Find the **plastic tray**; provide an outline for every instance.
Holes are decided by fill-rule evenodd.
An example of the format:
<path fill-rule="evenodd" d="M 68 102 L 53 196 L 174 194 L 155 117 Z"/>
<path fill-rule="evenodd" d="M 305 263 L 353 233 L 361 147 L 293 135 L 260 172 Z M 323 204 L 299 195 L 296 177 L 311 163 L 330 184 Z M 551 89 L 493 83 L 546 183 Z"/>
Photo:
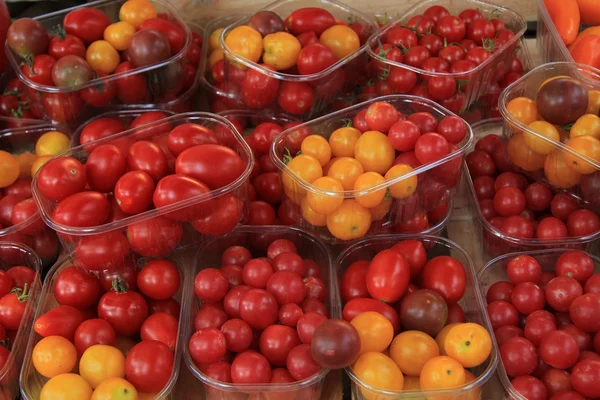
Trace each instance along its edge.
<path fill-rule="evenodd" d="M 471 214 L 477 217 L 478 223 L 479 242 L 482 246 L 484 251 L 488 255 L 488 259 L 502 255 L 510 252 L 523 251 L 530 251 L 542 249 L 550 249 L 560 247 L 565 247 L 582 250 L 589 249 L 594 241 L 600 239 L 600 231 L 584 237 L 570 237 L 562 239 L 547 240 L 535 239 L 524 239 L 506 235 L 487 221 L 481 211 L 476 197 L 472 179 L 465 162 L 463 167 L 471 210 Z M 498 136 L 502 136 L 503 121 L 499 118 L 485 120 L 472 125 L 474 137 L 474 142 L 490 134 L 494 134 Z M 469 152 L 474 149 L 470 147 Z"/>
<path fill-rule="evenodd" d="M 554 272 L 555 263 L 559 256 L 570 249 L 557 248 L 540 251 L 533 251 L 505 254 L 494 259 L 487 263 L 477 274 L 477 278 L 485 301 L 485 295 L 490 287 L 495 283 L 499 281 L 508 281 L 506 271 L 506 267 L 511 259 L 519 255 L 528 255 L 536 259 L 540 264 L 543 272 Z M 524 400 L 528 400 L 515 390 L 504 368 L 502 361 L 498 362 L 498 374 L 505 389 L 508 393 L 510 399 Z M 590 254 L 595 266 L 595 273 L 600 273 L 600 258 Z"/>
<path fill-rule="evenodd" d="M 177 89 L 177 83 L 181 81 L 183 76 L 183 69 L 181 63 L 191 43 L 191 32 L 169 1 L 159 0 L 151 0 L 159 13 L 163 13 L 183 30 L 186 37 L 182 48 L 178 53 L 159 63 L 134 69 L 128 72 L 109 75 L 105 77 L 94 79 L 82 85 L 70 87 L 58 87 L 38 84 L 25 77 L 20 68 L 22 60 L 6 46 L 7 55 L 13 70 L 18 77 L 28 88 L 27 92 L 35 114 L 48 119 L 52 119 L 50 114 L 43 108 L 42 97 L 49 96 L 62 98 L 63 106 L 61 110 L 63 122 L 69 122 L 77 120 L 80 116 L 93 111 L 94 107 L 85 105 L 78 95 L 80 90 L 97 86 L 102 84 L 113 83 L 118 79 L 138 74 L 147 74 L 148 89 L 146 98 L 136 103 L 160 103 L 173 94 L 173 88 Z M 37 17 L 36 19 L 49 31 L 57 25 L 62 24 L 64 18 L 69 12 L 84 7 L 90 7 L 102 10 L 112 22 L 118 21 L 119 9 L 126 0 L 99 0 L 93 2 Z"/>
<path fill-rule="evenodd" d="M 247 247 L 254 257 L 265 256 L 268 245 L 276 239 L 289 239 L 297 246 L 298 254 L 304 258 L 312 258 L 321 268 L 321 277 L 328 289 L 326 305 L 332 318 L 339 318 L 341 313 L 337 279 L 333 266 L 333 261 L 326 245 L 313 236 L 295 228 L 280 226 L 259 227 L 243 226 L 222 237 L 205 243 L 200 249 L 196 258 L 197 262 L 193 271 L 194 275 L 206 268 L 219 268 L 221 264 L 221 254 L 227 247 L 235 245 Z M 192 373 L 212 394 L 204 392 L 200 398 L 205 400 L 234 398 L 233 396 L 247 393 L 252 397 L 268 399 L 271 395 L 283 399 L 296 397 L 303 400 L 317 400 L 321 398 L 321 393 L 329 370 L 324 369 L 317 374 L 302 381 L 286 384 L 248 385 L 236 385 L 219 382 L 208 377 L 199 370 L 192 359 L 186 345 L 184 349 L 185 362 Z M 193 319 L 199 308 L 200 302 L 193 293 L 193 284 L 187 287 L 186 298 L 190 299 L 183 313 L 191 318 L 185 328 L 182 342 L 187 344 L 189 338 L 193 333 Z"/>
<path fill-rule="evenodd" d="M 32 361 L 32 353 L 36 344 L 41 340 L 41 336 L 32 331 L 30 332 L 20 377 L 20 390 L 23 400 L 39 400 L 41 388 L 49 380 L 37 372 Z M 54 295 L 54 284 L 60 272 L 65 268 L 75 265 L 73 255 L 62 256 L 52 268 L 44 282 L 35 312 L 35 320 L 59 304 Z M 176 400 L 171 393 L 176 384 L 182 356 L 182 347 L 186 347 L 183 340 L 177 340 L 174 356 L 174 368 L 168 383 L 161 392 L 157 393 L 154 399 L 159 400 Z M 182 306 L 187 303 L 185 287 L 193 285 L 185 260 L 180 257 L 173 257 L 161 258 L 171 261 L 177 268 L 180 274 L 181 283 L 180 288 L 173 298 L 177 300 Z M 181 313 L 178 323 L 178 331 L 180 335 L 182 331 L 188 323 L 185 313 Z M 138 265 L 142 265 L 151 260 L 146 258 L 138 259 Z"/>
<path fill-rule="evenodd" d="M 321 72 L 307 75 L 296 75 L 267 69 L 256 63 L 233 53 L 225 44 L 226 37 L 236 27 L 247 24 L 249 17 L 245 17 L 226 27 L 221 33 L 219 41 L 224 53 L 225 67 L 225 78 L 224 85 L 227 96 L 235 99 L 239 98 L 239 87 L 229 75 L 230 68 L 250 68 L 265 75 L 283 82 L 303 82 L 315 87 L 312 108 L 301 116 L 306 119 L 316 117 L 329 104 L 342 89 L 327 88 L 327 85 L 331 86 L 340 79 L 340 74 L 345 74 L 344 86 L 354 86 L 357 80 L 366 79 L 366 51 L 367 43 L 363 43 L 359 50 L 338 61 Z M 376 19 L 335 0 L 279 0 L 262 9 L 274 12 L 284 19 L 296 9 L 310 7 L 316 7 L 326 9 L 335 17 L 343 21 L 353 21 L 362 23 L 369 34 L 377 28 Z M 272 107 L 277 109 L 276 101 L 273 101 Z M 326 89 L 331 93 L 323 93 Z"/>
<path fill-rule="evenodd" d="M 258 112 L 250 110 L 228 110 L 217 113 L 226 118 L 233 123 L 239 124 L 242 128 L 241 132 L 243 136 L 247 136 L 251 134 L 254 128 L 258 125 L 265 122 L 273 122 L 282 126 L 291 122 L 298 122 L 298 118 L 284 114 L 279 114 L 265 110 L 267 111 Z"/>
<path fill-rule="evenodd" d="M 495 81 L 498 65 L 510 61 L 519 39 L 524 33 L 526 29 L 526 21 L 521 15 L 500 5 L 478 0 L 427 0 L 421 2 L 408 10 L 397 20 L 391 22 L 369 38 L 367 52 L 370 56 L 387 65 L 401 68 L 415 72 L 422 80 L 426 77 L 450 77 L 460 81 L 468 81 L 469 83 L 461 87 L 465 97 L 465 102 L 460 112 L 465 110 L 487 91 L 490 84 Z M 430 72 L 401 63 L 388 60 L 380 56 L 376 52 L 382 36 L 392 29 L 397 26 L 397 21 L 404 23 L 408 22 L 411 17 L 423 14 L 426 9 L 434 5 L 445 6 L 453 16 L 465 9 L 472 8 L 479 10 L 484 16 L 497 18 L 504 22 L 506 28 L 514 32 L 515 36 L 508 40 L 499 50 L 495 52 L 484 62 L 472 70 L 462 73 L 440 73 Z"/>
<path fill-rule="evenodd" d="M 403 240 L 420 240 L 428 250 L 428 259 L 441 255 L 449 255 L 460 261 L 465 268 L 467 280 L 465 293 L 459 304 L 463 309 L 468 321 L 480 324 L 493 334 L 490 321 L 485 310 L 484 300 L 477 282 L 475 268 L 470 257 L 463 249 L 453 242 L 444 238 L 427 235 L 379 235 L 363 239 L 350 246 L 337 257 L 336 264 L 340 279 L 345 269 L 355 262 L 361 260 L 370 260 L 380 251 L 391 248 L 396 243 Z M 471 371 L 477 378 L 468 384 L 451 390 L 414 391 L 391 392 L 376 389 L 362 382 L 360 378 L 354 374 L 352 368 L 346 368 L 346 372 L 352 383 L 352 398 L 357 400 L 374 399 L 421 399 L 425 398 L 438 399 L 453 399 L 472 398 L 471 390 L 480 389 L 495 373 L 498 360 L 497 348 L 493 346 L 491 354 L 487 361 Z M 371 391 L 368 396 L 362 395 L 362 388 Z"/>
<path fill-rule="evenodd" d="M 367 101 L 299 125 L 282 132 L 275 140 L 271 148 L 271 157 L 277 168 L 282 174 L 287 174 L 292 180 L 295 187 L 294 191 L 301 193 L 307 191 L 334 198 L 352 199 L 359 195 L 363 195 L 388 188 L 392 185 L 414 176 L 418 176 L 418 185 L 422 185 L 428 177 L 427 172 L 441 165 L 455 160 L 464 156 L 473 139 L 471 128 L 467 125 L 467 132 L 465 138 L 458 145 L 459 149 L 439 160 L 416 168 L 410 173 L 379 184 L 363 191 L 349 190 L 338 192 L 319 189 L 301 179 L 294 174 L 288 171 L 284 158 L 290 152 L 286 147 L 287 137 L 294 134 L 296 130 L 309 129 L 312 134 L 317 134 L 328 139 L 332 132 L 345 125 L 360 111 L 366 108 L 371 104 L 378 101 L 391 103 L 399 111 L 406 115 L 416 112 L 415 107 L 419 111 L 428 111 L 439 120 L 446 116 L 456 115 L 430 100 L 408 95 L 392 95 L 375 98 Z M 440 180 L 446 188 L 440 197 L 431 195 L 426 199 L 428 204 L 423 204 L 425 199 L 421 198 L 411 217 L 419 212 L 428 212 L 445 203 L 451 201 L 460 182 L 460 175 L 452 182 Z M 299 227 L 310 232 L 331 243 L 344 243 L 337 239 L 328 231 L 327 227 L 317 227 L 300 217 Z M 397 213 L 388 211 L 381 221 L 376 224 L 372 224 L 370 233 L 388 229 L 398 223 L 411 218 L 404 218 Z M 393 200 L 390 210 L 406 210 L 411 207 L 402 208 L 405 200 Z M 293 199 L 284 193 L 282 196 L 298 204 L 300 199 Z M 420 197 L 425 197 L 421 192 Z"/>
<path fill-rule="evenodd" d="M 155 142 L 164 141 L 170 131 L 165 129 L 165 124 L 169 124 L 173 127 L 186 123 L 195 123 L 212 128 L 220 126 L 226 129 L 218 129 L 225 135 L 233 135 L 233 142 L 230 146 L 247 164 L 243 174 L 235 181 L 229 185 L 201 196 L 193 198 L 158 209 L 152 209 L 114 222 L 92 227 L 80 228 L 62 225 L 54 221 L 51 217 L 52 210 L 56 207 L 56 203 L 45 198 L 39 191 L 37 187 L 37 174 L 32 184 L 33 194 L 41 213 L 44 222 L 58 233 L 66 249 L 71 249 L 75 244 L 77 239 L 86 236 L 97 235 L 116 230 L 124 230 L 129 225 L 167 214 L 206 200 L 210 198 L 216 198 L 224 195 L 231 194 L 242 201 L 244 205 L 241 215 L 240 222 L 245 219 L 247 197 L 247 181 L 254 166 L 254 158 L 250 148 L 232 124 L 225 118 L 218 115 L 200 112 L 174 115 L 147 125 L 125 131 L 118 134 L 73 148 L 58 156 L 71 156 L 85 163 L 89 153 L 89 147 L 112 143 L 117 140 L 124 138 L 131 138 L 135 140 L 151 140 Z M 191 227 L 191 223 L 183 223 L 184 231 L 183 238 L 185 243 L 201 239 L 198 233 Z M 160 132 L 152 132 L 152 127 L 161 127 Z M 148 137 L 150 131 L 152 136 Z"/>
<path fill-rule="evenodd" d="M 560 61 L 567 61 L 572 62 L 574 61 L 567 47 L 564 43 L 555 27 L 553 22 L 548 12 L 543 0 L 537 0 L 538 15 L 537 28 L 537 46 L 540 51 L 540 54 L 544 63 Z"/>
<path fill-rule="evenodd" d="M 516 120 L 507 110 L 507 105 L 512 99 L 523 96 L 528 97 L 535 100 L 540 85 L 547 79 L 558 76 L 570 76 L 579 80 L 590 89 L 600 89 L 600 70 L 586 65 L 566 62 L 557 62 L 538 66 L 508 87 L 501 95 L 499 102 L 500 111 L 505 121 L 503 133 L 504 137 L 508 139 L 517 134 L 517 130 L 537 137 L 544 141 L 553 145 L 556 151 L 579 156 L 583 160 L 587 161 L 596 171 L 600 171 L 600 160 L 593 160 L 580 154 L 560 142 L 549 139 L 532 130 L 522 123 Z M 579 196 L 579 185 L 569 188 L 561 188 L 575 195 Z M 531 175 L 537 171 L 528 171 Z M 546 174 L 542 173 L 536 176 L 543 176 Z M 583 198 L 584 202 L 589 200 Z"/>

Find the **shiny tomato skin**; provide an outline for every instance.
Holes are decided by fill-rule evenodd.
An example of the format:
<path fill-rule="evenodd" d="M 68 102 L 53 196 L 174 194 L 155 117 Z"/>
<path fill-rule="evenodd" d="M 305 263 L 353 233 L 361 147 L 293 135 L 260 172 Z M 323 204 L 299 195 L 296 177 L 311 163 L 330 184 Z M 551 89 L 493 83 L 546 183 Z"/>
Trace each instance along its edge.
<path fill-rule="evenodd" d="M 185 43 L 185 38 L 183 30 L 172 22 L 161 18 L 153 18 L 142 21 L 138 28 L 140 30 L 150 29 L 155 30 L 163 34 L 169 43 L 172 56 L 178 53 L 182 50 Z"/>
<path fill-rule="evenodd" d="M 286 26 L 291 33 L 295 35 L 313 31 L 318 37 L 326 30 L 336 23 L 335 19 L 331 13 L 323 8 L 311 7 L 301 8 L 294 11 L 286 20 Z"/>
<path fill-rule="evenodd" d="M 172 298 L 165 300 L 149 300 L 148 303 L 150 315 L 159 312 L 164 312 L 178 319 L 180 315 L 180 305 L 178 301 Z"/>
<path fill-rule="evenodd" d="M 58 275 L 54 283 L 53 291 L 57 302 L 61 305 L 66 305 L 74 307 L 80 310 L 84 310 L 96 304 L 101 295 L 102 291 L 98 278 L 81 268 L 75 266 L 71 266 L 62 270 Z"/>
<path fill-rule="evenodd" d="M 12 210 L 11 217 L 12 225 L 20 227 L 20 233 L 28 235 L 36 235 L 41 233 L 47 228 L 38 214 L 38 208 L 33 198 L 29 198 L 21 201 L 15 204 Z"/>
<path fill-rule="evenodd" d="M 271 377 L 271 369 L 268 360 L 262 355 L 255 351 L 249 350 L 239 354 L 234 360 L 231 366 L 231 377 L 233 383 L 244 384 L 265 384 L 269 382 Z"/>
<path fill-rule="evenodd" d="M 175 167 L 176 173 L 189 176 L 196 179 L 205 184 L 211 189 L 218 189 L 232 183 L 240 177 L 244 172 L 247 166 L 240 156 L 233 150 L 227 147 L 220 145 L 209 144 L 195 146 L 184 151 L 177 157 Z M 220 174 L 214 174 L 214 168 L 218 166 Z"/>
<path fill-rule="evenodd" d="M 77 328 L 84 320 L 83 314 L 77 309 L 73 307 L 61 305 L 53 308 L 39 317 L 37 319 L 34 324 L 34 329 L 36 333 L 43 337 L 52 336 L 61 336 L 72 341 Z"/>
<path fill-rule="evenodd" d="M 110 209 L 110 204 L 106 197 L 101 193 L 90 191 L 74 193 L 61 201 L 52 212 L 51 218 L 58 224 L 75 227 L 88 227 L 97 226 L 103 224 L 108 217 Z"/>
<path fill-rule="evenodd" d="M 297 331 L 293 328 L 282 325 L 272 325 L 268 327 L 261 333 L 259 341 L 259 347 L 261 354 L 263 354 L 272 365 L 280 367 L 285 366 L 288 355 L 292 349 L 301 343 Z"/>
<path fill-rule="evenodd" d="M 585 252 L 573 250 L 574 251 L 567 251 L 560 256 L 556 262 L 556 272 L 557 276 L 567 276 L 576 279 L 580 284 L 584 285 L 594 273 L 595 268 L 594 263 L 590 256 Z"/>
<path fill-rule="evenodd" d="M 366 298 L 370 296 L 366 284 L 366 278 L 369 268 L 369 261 L 358 261 L 352 264 L 343 272 L 341 282 L 341 293 L 343 302 L 347 302 L 355 298 Z"/>
<path fill-rule="evenodd" d="M 156 186 L 153 196 L 153 203 L 156 208 L 168 206 L 172 204 L 176 204 L 193 198 L 202 196 L 206 197 L 210 190 L 206 185 L 201 182 L 189 177 L 181 175 L 168 175 L 161 179 Z M 205 199 L 205 200 L 164 215 L 168 217 L 180 221 L 189 221 L 201 218 L 210 213 L 215 207 L 216 200 L 212 199 Z"/>
<path fill-rule="evenodd" d="M 88 7 L 84 7 L 72 11 L 67 14 L 63 21 L 63 25 L 67 33 L 74 35 L 83 40 L 87 45 L 97 40 L 102 40 L 105 28 L 111 23 L 107 15 L 102 10 Z"/>
<path fill-rule="evenodd" d="M 100 300 L 98 307 L 98 317 L 107 321 L 112 325 L 118 335 L 127 336 L 134 336 L 139 334 L 141 326 L 148 315 L 148 307 L 144 298 L 137 292 L 130 291 L 119 293 L 110 291 L 104 294 Z"/>
<path fill-rule="evenodd" d="M 456 303 L 461 299 L 465 292 L 466 288 L 466 272 L 460 261 L 452 257 L 446 256 L 439 256 L 429 261 L 424 268 L 422 275 L 423 284 L 424 288 L 436 291 L 449 303 Z"/>
<path fill-rule="evenodd" d="M 401 254 L 393 250 L 384 250 L 377 254 L 370 263 L 366 278 L 366 283 L 370 296 L 387 303 L 393 303 L 399 300 L 405 294 L 410 278 L 410 266 Z"/>
<path fill-rule="evenodd" d="M 85 45 L 80 38 L 74 35 L 67 34 L 63 37 L 57 36 L 53 36 L 50 40 L 50 46 L 49 44 L 48 54 L 58 60 L 59 59 L 68 55 L 75 55 L 85 59 L 86 48 Z"/>
<path fill-rule="evenodd" d="M 130 74 L 120 77 L 114 81 L 116 89 L 116 95 L 119 101 L 126 104 L 131 104 L 142 103 L 148 96 L 148 84 L 145 74 Z M 125 61 L 120 64 L 115 71 L 115 74 L 126 73 L 134 69 L 133 64 L 129 61 Z"/>
<path fill-rule="evenodd" d="M 140 292 L 150 299 L 157 300 L 166 300 L 174 296 L 180 288 L 180 275 L 175 265 L 169 261 L 157 259 L 151 261 L 144 265 L 137 275 L 137 286 Z"/>
<path fill-rule="evenodd" d="M 125 375 L 128 381 L 132 383 L 139 391 L 152 393 L 161 391 L 167 384 L 172 374 L 174 363 L 174 356 L 168 346 L 161 342 L 153 340 L 147 340 L 139 343 L 134 346 L 127 355 L 125 369 Z"/>
<path fill-rule="evenodd" d="M 120 209 L 125 213 L 131 215 L 141 213 L 149 209 L 152 203 L 152 198 L 155 188 L 154 180 L 148 173 L 141 170 L 132 170 L 121 176 L 116 183 L 114 190 L 114 197 Z"/>
<path fill-rule="evenodd" d="M 157 340 L 167 345 L 170 350 L 174 352 L 178 335 L 178 320 L 169 314 L 160 312 L 161 313 L 155 313 L 149 316 L 144 322 L 141 327 L 140 336 L 143 341 L 152 340 Z"/>
<path fill-rule="evenodd" d="M 210 129 L 201 125 L 188 123 L 176 127 L 168 134 L 168 148 L 172 155 L 176 157 L 184 151 L 194 146 L 204 144 L 218 144 L 219 140 L 215 133 Z"/>
<path fill-rule="evenodd" d="M 84 353 L 86 349 L 94 345 L 100 344 L 112 346 L 116 345 L 116 334 L 114 329 L 110 324 L 110 323 L 102 319 L 90 319 L 85 321 L 84 321 L 79 325 L 75 331 L 73 343 L 76 347 L 77 351 L 80 356 Z"/>
<path fill-rule="evenodd" d="M 252 327 L 256 329 L 263 329 L 270 325 L 274 324 L 277 320 L 278 316 L 278 308 L 277 301 L 273 295 L 266 291 L 261 289 L 252 289 L 242 296 L 240 300 L 240 317 Z"/>
<path fill-rule="evenodd" d="M 159 216 L 145 220 L 129 225 L 127 232 L 127 236 L 132 250 L 142 256 L 153 257 L 163 256 L 169 253 L 178 246 L 183 236 L 183 229 L 180 223 L 172 220 L 163 216 Z"/>
<path fill-rule="evenodd" d="M 342 316 L 343 314 L 343 319 L 349 322 L 355 317 L 361 313 L 369 311 L 377 312 L 381 314 L 389 320 L 394 328 L 394 332 L 397 333 L 400 331 L 400 320 L 397 311 L 389 305 L 377 300 L 369 298 L 355 298 L 346 303 L 343 309 Z"/>
<path fill-rule="evenodd" d="M 110 144 L 106 144 L 95 148 L 90 154 L 86 162 L 85 167 L 88 185 L 94 190 L 101 192 L 112 192 L 118 180 L 127 170 L 127 158 L 118 147 Z"/>
<path fill-rule="evenodd" d="M 125 262 L 130 250 L 130 246 L 125 235 L 121 232 L 117 230 L 100 234 L 82 237 L 77 244 L 75 250 L 75 259 L 77 264 L 86 269 L 92 271 L 99 271 L 116 268 Z"/>
<path fill-rule="evenodd" d="M 109 117 L 104 117 L 102 118 L 98 118 L 86 124 L 81 131 L 79 138 L 79 143 L 83 145 L 93 141 L 119 133 L 125 130 L 123 122 L 118 119 Z M 91 151 L 90 147 L 85 147 L 86 150 Z"/>
<path fill-rule="evenodd" d="M 205 217 L 193 221 L 192 225 L 197 231 L 203 234 L 214 236 L 225 234 L 237 226 L 243 215 L 244 206 L 243 202 L 232 194 L 226 194 L 216 198 L 216 207 L 212 213 Z"/>
<path fill-rule="evenodd" d="M 40 193 L 45 197 L 52 201 L 60 201 L 68 197 L 73 194 L 80 192 L 85 188 L 86 180 L 86 176 L 85 167 L 77 160 L 71 157 L 59 157 L 48 162 L 39 170 L 37 183 Z"/>
<path fill-rule="evenodd" d="M 29 298 L 19 299 L 19 297 L 23 291 L 18 291 L 16 292 L 11 292 L 0 298 L 0 324 L 7 330 L 16 331 L 19 327 L 23 318 L 28 299 Z"/>
<path fill-rule="evenodd" d="M 146 141 L 138 141 L 131 146 L 127 157 L 128 168 L 132 171 L 140 170 L 147 173 L 151 176 L 155 183 L 165 176 L 167 175 L 169 168 L 167 159 L 164 153 L 159 146 L 152 142 Z"/>

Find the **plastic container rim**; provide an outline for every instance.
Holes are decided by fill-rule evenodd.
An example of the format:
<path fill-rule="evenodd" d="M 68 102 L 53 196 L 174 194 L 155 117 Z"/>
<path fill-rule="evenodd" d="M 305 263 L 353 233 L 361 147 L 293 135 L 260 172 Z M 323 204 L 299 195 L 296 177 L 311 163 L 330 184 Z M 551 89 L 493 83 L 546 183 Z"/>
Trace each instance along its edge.
<path fill-rule="evenodd" d="M 277 136 L 271 145 L 270 150 L 270 157 L 280 173 L 284 173 L 289 175 L 293 178 L 294 182 L 307 191 L 317 194 L 323 194 L 332 197 L 353 198 L 366 195 L 376 191 L 383 190 L 397 183 L 432 169 L 456 158 L 463 156 L 471 145 L 473 141 L 473 133 L 470 125 L 459 116 L 443 107 L 434 101 L 423 98 L 410 95 L 398 94 L 374 98 L 352 106 L 300 124 L 285 130 Z M 401 100 L 404 102 L 426 106 L 436 111 L 445 117 L 449 116 L 461 118 L 465 124 L 466 129 L 465 142 L 459 149 L 434 162 L 419 166 L 408 173 L 380 183 L 365 189 L 355 190 L 334 191 L 317 188 L 301 179 L 298 175 L 288 169 L 286 164 L 277 156 L 277 145 L 285 140 L 287 134 L 291 131 L 300 129 L 340 117 L 350 112 L 357 111 L 357 112 L 371 104 L 377 102 L 393 101 L 394 100 Z"/>
<path fill-rule="evenodd" d="M 129 129 L 114 135 L 96 140 L 70 149 L 57 155 L 53 158 L 65 157 L 88 146 L 97 146 L 113 142 L 116 139 L 133 135 L 142 128 L 147 129 L 169 122 L 190 119 L 189 123 L 206 122 L 212 122 L 224 125 L 231 130 L 248 160 L 244 172 L 234 181 L 229 185 L 189 199 L 166 206 L 145 211 L 113 222 L 91 227 L 75 227 L 59 224 L 54 221 L 44 204 L 46 200 L 39 192 L 37 186 L 38 172 L 33 179 L 32 186 L 33 196 L 37 204 L 43 220 L 51 229 L 63 234 L 78 236 L 86 236 L 99 234 L 123 228 L 129 225 L 145 220 L 170 213 L 190 206 L 209 199 L 218 197 L 238 189 L 248 180 L 254 165 L 254 159 L 251 149 L 232 123 L 222 116 L 205 112 L 190 112 L 188 113 L 175 114 L 168 117 L 133 129 Z"/>
<path fill-rule="evenodd" d="M 509 47 L 519 40 L 527 29 L 526 21 L 521 15 L 509 8 L 500 5 L 478 0 L 465 0 L 468 4 L 491 7 L 498 9 L 503 15 L 508 14 L 518 22 L 520 29 L 516 32 L 513 31 L 514 35 L 487 59 L 483 63 L 468 71 L 455 73 L 447 72 L 434 72 L 425 70 L 395 61 L 386 59 L 373 51 L 373 46 L 378 46 L 382 35 L 395 28 L 397 22 L 404 21 L 418 13 L 424 4 L 420 3 L 412 7 L 404 13 L 396 20 L 389 21 L 387 24 L 370 36 L 367 42 L 368 46 L 366 50 L 370 57 L 376 58 L 381 62 L 385 64 L 409 70 L 418 74 L 430 77 L 449 77 L 458 78 L 462 77 L 471 78 L 475 74 L 487 67 Z M 433 0 L 429 2 L 435 3 Z"/>
<path fill-rule="evenodd" d="M 353 53 L 337 61 L 327 68 L 317 73 L 301 75 L 288 74 L 268 69 L 260 65 L 232 52 L 225 43 L 225 39 L 231 30 L 241 25 L 245 25 L 251 17 L 245 16 L 244 17 L 224 28 L 219 37 L 219 44 L 224 54 L 224 58 L 243 65 L 270 77 L 285 81 L 302 82 L 307 82 L 322 79 L 349 62 L 364 53 L 368 44 L 368 40 Z M 359 18 L 359 20 L 366 22 L 377 30 L 377 22 L 367 15 L 347 5 L 336 0 L 320 0 L 320 3 L 331 5 L 336 8 Z M 276 11 L 282 4 L 299 2 L 296 0 L 278 0 L 257 11 Z"/>
<path fill-rule="evenodd" d="M 81 85 L 59 87 L 39 84 L 32 81 L 23 75 L 17 58 L 8 45 L 8 41 L 5 45 L 5 52 L 14 72 L 22 82 L 30 88 L 39 91 L 47 93 L 69 93 L 114 81 L 121 78 L 158 69 L 183 59 L 191 44 L 191 32 L 187 24 L 184 22 L 176 8 L 172 6 L 170 2 L 165 0 L 148 0 L 152 3 L 160 5 L 162 8 L 167 9 L 176 25 L 183 30 L 185 37 L 185 41 L 182 48 L 179 52 L 165 60 L 158 63 L 142 67 L 135 68 L 129 71 L 108 75 L 104 77 L 93 79 Z M 84 8 L 95 8 L 120 2 L 121 0 L 97 0 L 92 2 L 77 6 L 72 7 L 35 17 L 34 19 L 42 23 L 47 19 L 63 17 L 70 12 Z"/>

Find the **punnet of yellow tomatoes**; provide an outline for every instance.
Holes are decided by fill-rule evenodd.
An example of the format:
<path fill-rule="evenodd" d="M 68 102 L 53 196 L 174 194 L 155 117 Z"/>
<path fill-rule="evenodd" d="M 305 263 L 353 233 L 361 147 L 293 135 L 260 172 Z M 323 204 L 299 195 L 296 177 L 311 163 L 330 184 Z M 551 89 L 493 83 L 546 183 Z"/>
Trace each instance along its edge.
<path fill-rule="evenodd" d="M 504 134 L 509 138 L 508 149 L 509 159 L 526 174 L 550 183 L 554 188 L 576 195 L 594 208 L 600 207 L 599 187 L 600 183 L 600 72 L 592 67 L 571 63 L 561 62 L 546 64 L 536 68 L 506 89 L 500 100 L 500 109 L 505 121 Z"/>
<path fill-rule="evenodd" d="M 451 201 L 461 177 L 463 155 L 472 139 L 472 131 L 465 121 L 431 101 L 404 95 L 391 95 L 362 103 L 289 129 L 281 133 L 272 146 L 271 158 L 281 173 L 284 202 L 291 202 L 300 208 L 302 217 L 299 223 L 302 227 L 331 242 L 341 242 L 361 238 L 370 233 L 379 232 L 415 233 L 432 230 L 448 216 Z"/>

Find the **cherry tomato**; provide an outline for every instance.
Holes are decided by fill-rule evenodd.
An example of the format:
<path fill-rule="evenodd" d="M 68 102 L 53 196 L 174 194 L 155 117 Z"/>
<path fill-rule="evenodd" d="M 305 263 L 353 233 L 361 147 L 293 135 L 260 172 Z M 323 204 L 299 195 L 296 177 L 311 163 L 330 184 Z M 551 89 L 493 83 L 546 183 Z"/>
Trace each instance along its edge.
<path fill-rule="evenodd" d="M 135 252 L 143 256 L 153 257 L 166 255 L 178 246 L 183 236 L 183 229 L 180 223 L 162 216 L 158 216 L 153 218 L 134 223 L 129 225 L 127 235 L 131 248 Z"/>
<path fill-rule="evenodd" d="M 90 319 L 85 321 L 81 322 L 75 331 L 73 342 L 77 350 L 77 352 L 81 357 L 87 348 L 98 344 L 111 346 L 115 346 L 116 342 L 116 334 L 114 329 L 110 324 L 110 323 L 102 319 Z"/>
<path fill-rule="evenodd" d="M 64 28 L 68 34 L 71 34 L 79 38 L 87 44 L 103 38 L 105 28 L 110 25 L 110 21 L 107 15 L 99 9 L 84 7 L 69 12 L 64 18 L 63 23 Z"/>
<path fill-rule="evenodd" d="M 36 333 L 43 337 L 54 336 L 62 336 L 69 340 L 73 340 L 76 329 L 83 321 L 83 315 L 79 310 L 73 307 L 61 305 L 53 308 L 44 314 L 37 318 L 34 324 L 34 329 Z"/>
<path fill-rule="evenodd" d="M 100 225 L 104 223 L 108 217 L 110 209 L 110 203 L 103 194 L 91 191 L 86 191 L 73 194 L 61 201 L 52 212 L 51 217 L 56 223 L 68 226 L 77 227 L 88 227 Z"/>
<path fill-rule="evenodd" d="M 146 340 L 135 345 L 129 352 L 126 359 L 125 373 L 127 380 L 133 384 L 140 392 L 160 392 L 167 384 L 172 374 L 174 362 L 174 356 L 168 346 L 163 343 L 153 340 Z"/>
<path fill-rule="evenodd" d="M 531 342 L 524 338 L 518 337 L 513 337 L 504 343 L 500 348 L 500 353 L 505 370 L 509 376 L 516 377 L 530 374 L 535 370 L 538 365 L 538 357 L 536 349 Z"/>
<path fill-rule="evenodd" d="M 77 160 L 71 157 L 66 157 L 62 156 L 51 160 L 45 163 L 39 172 L 37 181 L 38 187 L 42 195 L 53 201 L 60 201 L 84 189 L 86 182 L 86 178 L 85 167 Z"/>
<path fill-rule="evenodd" d="M 269 382 L 271 378 L 271 369 L 268 360 L 262 355 L 254 351 L 246 351 L 239 354 L 234 360 L 231 366 L 231 374 L 232 382 L 238 384 L 264 384 Z"/>
<path fill-rule="evenodd" d="M 130 248 L 126 236 L 121 232 L 116 230 L 100 234 L 87 236 L 83 237 L 77 244 L 75 250 L 75 257 L 77 264 L 88 270 L 95 271 L 101 271 L 107 269 L 115 269 L 123 264 L 129 254 Z"/>
<path fill-rule="evenodd" d="M 98 305 L 98 316 L 103 319 L 108 321 L 113 327 L 118 335 L 127 336 L 134 336 L 138 334 L 142 325 L 148 314 L 148 307 L 146 302 L 142 296 L 137 292 L 120 290 L 119 292 L 108 292 L 103 295 Z"/>
<path fill-rule="evenodd" d="M 101 287 L 98 279 L 85 270 L 76 266 L 72 266 L 62 270 L 58 275 L 54 283 L 54 295 L 57 301 L 61 305 L 66 305 L 74 307 L 80 310 L 84 310 L 96 304 L 101 295 Z"/>
<path fill-rule="evenodd" d="M 180 276 L 178 271 L 174 264 L 166 260 L 153 260 L 146 264 L 137 275 L 137 286 L 142 294 L 153 300 L 166 300 L 174 296 L 180 288 Z"/>
<path fill-rule="evenodd" d="M 178 336 L 178 322 L 176 318 L 166 313 L 154 313 L 147 318 L 142 325 L 140 331 L 140 336 L 143 341 L 148 341 L 155 340 L 166 344 L 172 352 L 174 352 Z"/>

